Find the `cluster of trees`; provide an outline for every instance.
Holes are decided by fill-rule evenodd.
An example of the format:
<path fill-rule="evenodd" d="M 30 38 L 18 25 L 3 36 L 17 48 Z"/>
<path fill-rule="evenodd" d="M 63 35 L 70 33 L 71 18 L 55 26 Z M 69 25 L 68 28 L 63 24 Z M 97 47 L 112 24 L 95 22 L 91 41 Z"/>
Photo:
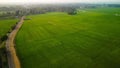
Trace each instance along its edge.
<path fill-rule="evenodd" d="M 3 17 L 6 16 L 6 17 L 9 16 L 15 16 L 13 17 L 18 16 L 26 15 L 37 14 L 43 14 L 47 12 L 65 12 L 71 15 L 73 15 L 77 13 L 76 10 L 78 7 L 79 9 L 79 5 L 73 4 L 61 4 L 57 5 L 57 4 L 52 5 L 52 4 L 41 5 L 37 4 L 39 5 L 22 5 L 18 6 L 19 8 L 19 10 L 16 6 L 16 9 L 14 6 L 10 7 L 9 7 L 8 11 L 6 8 L 1 8 L 3 9 L 4 9 L 4 10 L 1 16 Z M 9 9 L 11 8 L 11 10 Z"/>
<path fill-rule="evenodd" d="M 23 10 L 19 10 L 15 11 L 15 15 L 18 16 L 25 15 L 38 14 L 43 14 L 47 12 L 65 12 L 71 15 L 77 14 L 76 9 L 79 7 L 71 6 L 60 6 L 62 5 L 56 6 L 51 5 L 47 6 L 42 6 L 41 8 L 39 4 L 38 6 L 27 8 L 26 8 Z"/>
<path fill-rule="evenodd" d="M 110 7 L 120 7 L 120 5 L 118 4 L 80 4 L 78 3 L 74 4 L 70 3 L 72 4 L 46 4 L 42 5 L 44 4 L 38 5 L 40 4 L 35 5 L 37 4 L 27 5 L 20 5 L 8 7 L 0 7 L 0 11 L 4 11 L 2 12 L 2 16 L 1 14 L 0 17 L 2 17 L 7 16 L 5 17 L 12 16 L 12 17 L 19 16 L 27 15 L 36 14 L 43 14 L 47 12 L 65 12 L 69 14 L 69 15 L 73 15 L 77 14 L 77 13 L 76 9 L 85 8 L 91 8 L 104 7 L 104 6 L 107 7 L 105 6 Z"/>

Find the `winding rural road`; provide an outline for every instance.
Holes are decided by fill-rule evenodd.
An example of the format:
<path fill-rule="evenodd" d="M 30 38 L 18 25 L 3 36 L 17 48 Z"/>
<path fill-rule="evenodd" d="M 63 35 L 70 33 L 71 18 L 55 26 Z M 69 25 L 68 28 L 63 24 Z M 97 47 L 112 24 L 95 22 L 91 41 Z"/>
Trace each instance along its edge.
<path fill-rule="evenodd" d="M 25 16 L 23 16 L 23 18 L 22 16 L 20 20 L 13 31 L 8 35 L 8 39 L 6 40 L 6 44 L 7 56 L 8 60 L 9 68 L 21 68 L 19 60 L 16 54 L 16 51 L 14 45 L 15 47 L 14 40 L 16 35 L 22 25 L 24 21 Z"/>

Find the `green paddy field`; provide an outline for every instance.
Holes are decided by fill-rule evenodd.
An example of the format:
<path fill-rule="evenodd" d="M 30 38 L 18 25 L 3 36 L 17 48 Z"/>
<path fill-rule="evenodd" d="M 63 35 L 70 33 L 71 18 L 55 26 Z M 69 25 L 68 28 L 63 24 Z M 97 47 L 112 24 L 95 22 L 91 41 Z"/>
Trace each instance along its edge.
<path fill-rule="evenodd" d="M 17 54 L 20 60 L 22 68 L 120 68 L 120 15 L 120 8 L 96 8 L 92 9 L 82 9 L 78 10 L 78 14 L 76 15 L 68 15 L 67 13 L 55 12 L 48 13 L 44 14 L 27 16 L 30 20 L 25 20 L 25 21 L 16 38 L 16 48 Z"/>
<path fill-rule="evenodd" d="M 8 20 L 4 19 L 0 19 L 0 37 L 6 34 L 7 34 L 7 33 L 11 28 L 17 21 L 17 19 L 6 19 Z"/>

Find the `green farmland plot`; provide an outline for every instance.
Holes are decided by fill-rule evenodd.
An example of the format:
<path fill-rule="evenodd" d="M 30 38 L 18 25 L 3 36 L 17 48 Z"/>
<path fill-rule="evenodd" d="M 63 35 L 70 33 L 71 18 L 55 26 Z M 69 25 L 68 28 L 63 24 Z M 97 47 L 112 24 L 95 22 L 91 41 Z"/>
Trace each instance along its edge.
<path fill-rule="evenodd" d="M 10 19 L 4 20 L 6 19 L 1 20 L 0 18 L 0 37 L 6 34 L 17 21 L 16 19 L 14 20 L 15 19 Z"/>
<path fill-rule="evenodd" d="M 120 16 L 113 15 L 120 10 L 119 8 L 107 8 L 102 10 L 94 9 L 85 9 L 86 12 L 83 12 L 79 11 L 77 15 L 69 15 L 65 13 L 61 13 L 57 12 L 49 13 L 38 15 L 32 15 L 26 18 L 30 18 L 30 20 L 25 20 L 25 21 L 16 38 L 16 47 L 17 53 L 21 62 L 21 64 L 22 68 L 120 68 Z M 108 11 L 105 10 L 107 9 Z"/>

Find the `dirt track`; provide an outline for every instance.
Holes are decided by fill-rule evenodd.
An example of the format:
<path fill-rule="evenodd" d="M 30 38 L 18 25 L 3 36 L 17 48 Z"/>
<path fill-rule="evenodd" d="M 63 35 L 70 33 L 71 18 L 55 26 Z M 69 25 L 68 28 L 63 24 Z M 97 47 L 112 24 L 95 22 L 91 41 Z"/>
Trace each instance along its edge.
<path fill-rule="evenodd" d="M 24 16 L 20 19 L 20 23 L 19 21 L 18 23 L 13 31 L 10 33 L 6 42 L 6 44 L 7 56 L 8 60 L 9 68 L 21 68 L 19 59 L 18 58 L 16 54 L 16 51 L 14 45 L 15 47 L 14 40 L 16 35 L 22 25 L 24 21 Z"/>

